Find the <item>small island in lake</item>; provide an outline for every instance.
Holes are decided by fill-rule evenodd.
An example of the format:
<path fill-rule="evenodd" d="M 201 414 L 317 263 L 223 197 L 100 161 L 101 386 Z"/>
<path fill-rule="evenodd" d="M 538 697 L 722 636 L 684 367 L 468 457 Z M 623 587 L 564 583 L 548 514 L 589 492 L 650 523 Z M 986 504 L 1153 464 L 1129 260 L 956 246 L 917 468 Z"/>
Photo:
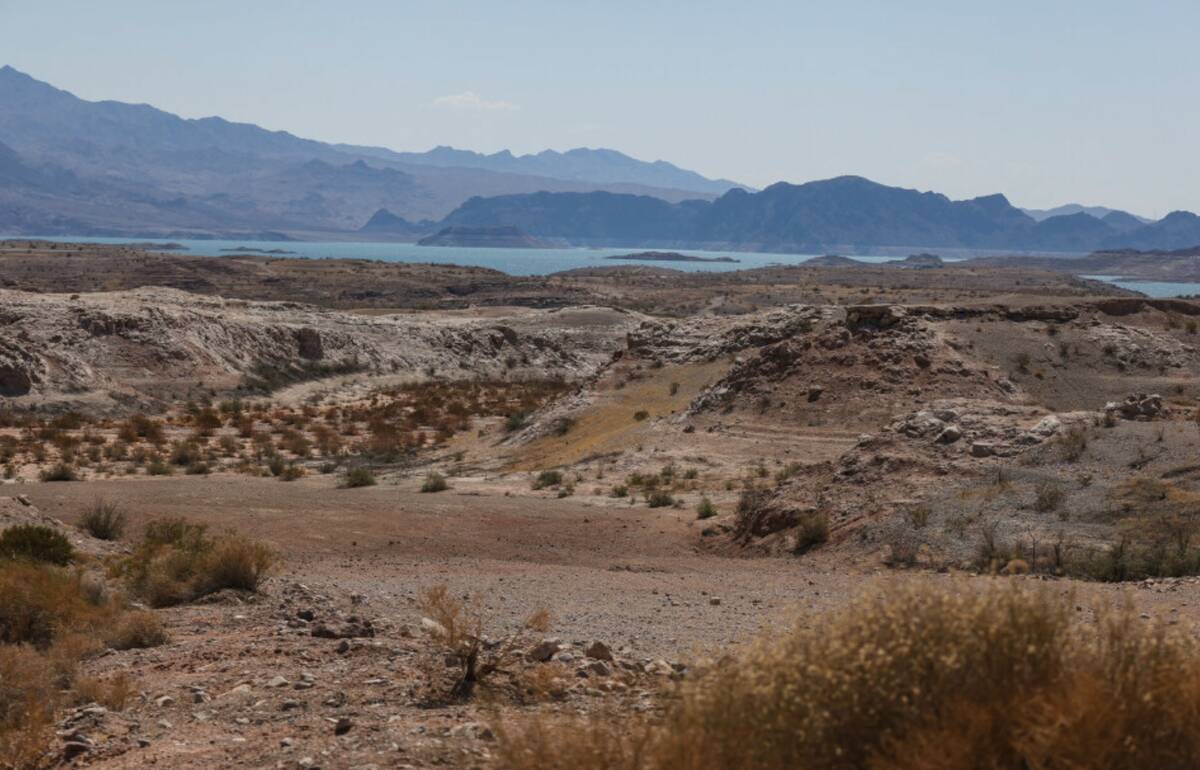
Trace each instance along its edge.
<path fill-rule="evenodd" d="M 281 255 L 294 255 L 296 252 L 284 249 L 275 248 L 271 249 L 265 249 L 240 246 L 235 248 L 226 248 L 220 249 L 221 252 L 252 253 L 258 254 Z"/>
<path fill-rule="evenodd" d="M 726 256 L 711 258 L 682 254 L 675 252 L 668 252 L 648 251 L 633 254 L 608 256 L 604 259 L 616 260 L 658 261 L 669 262 L 693 262 L 716 263 L 740 263 L 740 260 Z"/>
<path fill-rule="evenodd" d="M 511 248 L 550 248 L 550 245 L 512 226 L 449 226 L 435 234 L 421 239 L 417 243 L 421 246 L 447 246 L 470 247 Z"/>

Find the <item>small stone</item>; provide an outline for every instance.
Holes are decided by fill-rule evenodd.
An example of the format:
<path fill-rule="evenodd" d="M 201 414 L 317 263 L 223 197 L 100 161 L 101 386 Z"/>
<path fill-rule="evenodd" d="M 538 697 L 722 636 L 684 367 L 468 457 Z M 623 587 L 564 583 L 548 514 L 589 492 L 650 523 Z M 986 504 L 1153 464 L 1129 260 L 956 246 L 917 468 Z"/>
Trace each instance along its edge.
<path fill-rule="evenodd" d="M 281 675 L 277 675 L 267 682 L 267 687 L 274 688 L 279 688 L 288 686 L 290 684 L 289 680 Z"/>
<path fill-rule="evenodd" d="M 244 696 L 252 694 L 252 688 L 247 682 L 234 687 L 225 693 L 223 697 L 228 697 L 232 696 L 236 697 L 240 696 Z"/>
<path fill-rule="evenodd" d="M 658 659 L 648 663 L 645 667 L 646 673 L 655 675 L 664 676 L 670 675 L 674 670 L 668 662 L 662 659 Z"/>
<path fill-rule="evenodd" d="M 163 695 L 155 700 L 156 705 L 162 708 L 171 706 L 175 704 L 175 699 L 168 695 Z"/>
<path fill-rule="evenodd" d="M 970 447 L 970 452 L 973 457 L 986 457 L 991 456 L 994 452 L 994 446 L 988 442 L 973 442 Z"/>
<path fill-rule="evenodd" d="M 339 643 L 335 649 L 338 654 L 346 654 L 350 649 L 350 644 L 347 640 L 343 639 Z"/>
<path fill-rule="evenodd" d="M 710 597 L 709 602 L 710 606 L 721 606 L 721 599 L 718 597 Z"/>
<path fill-rule="evenodd" d="M 81 734 L 76 733 L 64 739 L 63 748 L 63 760 L 68 761 L 92 750 L 93 746 L 91 741 Z"/>
<path fill-rule="evenodd" d="M 335 724 L 334 730 L 334 734 L 338 736 L 344 735 L 350 731 L 353 726 L 353 722 L 347 717 L 340 717 Z"/>
<path fill-rule="evenodd" d="M 939 434 L 935 441 L 940 444 L 950 444 L 958 441 L 962 436 L 961 429 L 957 426 L 952 424 L 946 426 Z"/>
<path fill-rule="evenodd" d="M 597 676 L 606 677 L 611 674 L 611 669 L 604 661 L 596 660 L 587 665 L 587 671 Z"/>

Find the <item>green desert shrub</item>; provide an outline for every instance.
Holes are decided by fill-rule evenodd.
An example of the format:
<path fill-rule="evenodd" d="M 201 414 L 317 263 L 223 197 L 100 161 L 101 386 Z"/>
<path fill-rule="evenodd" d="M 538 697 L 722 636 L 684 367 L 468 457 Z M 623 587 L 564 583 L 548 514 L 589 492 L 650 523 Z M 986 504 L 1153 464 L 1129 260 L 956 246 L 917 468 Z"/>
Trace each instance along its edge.
<path fill-rule="evenodd" d="M 562 483 L 563 478 L 561 472 L 556 470 L 542 470 L 533 481 L 532 487 L 535 491 L 549 487 L 557 486 Z"/>
<path fill-rule="evenodd" d="M 425 493 L 435 493 L 447 490 L 449 486 L 445 477 L 437 472 L 431 472 L 425 478 L 420 488 L 420 492 Z"/>
<path fill-rule="evenodd" d="M 64 462 L 60 462 L 52 467 L 44 470 L 39 475 L 40 480 L 44 482 L 61 482 L 74 481 L 78 480 L 78 475 L 74 467 Z"/>
<path fill-rule="evenodd" d="M 375 476 L 371 469 L 363 466 L 359 466 L 347 469 L 341 485 L 344 488 L 353 488 L 373 486 L 377 483 Z"/>

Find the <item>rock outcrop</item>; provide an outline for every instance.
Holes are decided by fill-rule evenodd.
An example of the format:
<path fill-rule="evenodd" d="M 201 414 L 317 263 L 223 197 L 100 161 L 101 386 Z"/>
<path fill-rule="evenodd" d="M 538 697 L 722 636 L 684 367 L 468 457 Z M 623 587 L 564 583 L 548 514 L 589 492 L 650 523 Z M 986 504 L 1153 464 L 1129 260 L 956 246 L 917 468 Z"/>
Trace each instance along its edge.
<path fill-rule="evenodd" d="M 78 295 L 61 295 L 0 291 L 4 315 L 0 331 L 0 396 L 22 403 L 69 403 L 74 399 L 109 400 L 115 405 L 142 409 L 167 388 L 202 385 L 206 390 L 232 390 L 248 378 L 267 372 L 300 373 L 306 377 L 353 371 L 422 376 L 432 370 L 449 377 L 494 377 L 518 369 L 575 376 L 587 374 L 607 355 L 551 331 L 518 333 L 485 321 L 354 315 L 291 302 L 257 302 L 200 296 L 173 289 L 146 288 L 129 291 Z"/>

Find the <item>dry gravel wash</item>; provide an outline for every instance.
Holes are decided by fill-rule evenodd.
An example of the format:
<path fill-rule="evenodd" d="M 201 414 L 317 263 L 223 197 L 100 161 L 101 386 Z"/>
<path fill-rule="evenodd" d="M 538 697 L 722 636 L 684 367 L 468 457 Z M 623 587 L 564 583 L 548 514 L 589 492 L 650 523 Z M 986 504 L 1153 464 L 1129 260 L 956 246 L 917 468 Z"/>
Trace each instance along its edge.
<path fill-rule="evenodd" d="M 489 723 L 520 714 L 570 714 L 612 708 L 625 714 L 658 710 L 660 689 L 670 680 L 657 661 L 683 662 L 727 648 L 762 628 L 796 617 L 811 624 L 877 580 L 953 581 L 966 587 L 981 580 L 957 575 L 889 573 L 873 565 L 849 566 L 832 553 L 780 559 L 737 559 L 701 553 L 689 512 L 591 507 L 572 500 L 448 493 L 426 496 L 386 486 L 353 490 L 334 490 L 329 479 L 308 479 L 288 484 L 272 480 L 218 477 L 46 484 L 21 487 L 43 512 L 70 522 L 97 494 L 122 502 L 136 526 L 153 515 L 185 515 L 218 528 L 230 526 L 271 542 L 286 560 L 260 601 L 207 604 L 162 611 L 174 639 L 167 647 L 109 654 L 92 664 L 99 673 L 130 672 L 140 691 L 121 714 L 83 709 L 69 714 L 63 728 L 92 737 L 92 748 L 75 761 L 93 767 L 487 767 L 495 754 Z M 421 588 L 438 583 L 482 595 L 497 629 L 542 606 L 555 613 L 554 634 L 566 644 L 566 696 L 527 706 L 479 704 L 429 707 L 424 703 L 422 663 L 430 658 L 414 599 Z M 1140 612 L 1192 627 L 1200 615 L 1200 584 L 1188 578 L 1120 588 L 1051 582 L 1052 590 L 1075 593 L 1085 614 L 1093 596 L 1133 596 Z M 618 652 L 613 674 L 581 678 L 584 646 L 599 639 Z M 375 636 L 349 639 L 315 638 L 310 627 L 321 623 L 340 630 L 369 620 Z M 315 613 L 311 624 L 298 620 L 304 610 Z"/>

